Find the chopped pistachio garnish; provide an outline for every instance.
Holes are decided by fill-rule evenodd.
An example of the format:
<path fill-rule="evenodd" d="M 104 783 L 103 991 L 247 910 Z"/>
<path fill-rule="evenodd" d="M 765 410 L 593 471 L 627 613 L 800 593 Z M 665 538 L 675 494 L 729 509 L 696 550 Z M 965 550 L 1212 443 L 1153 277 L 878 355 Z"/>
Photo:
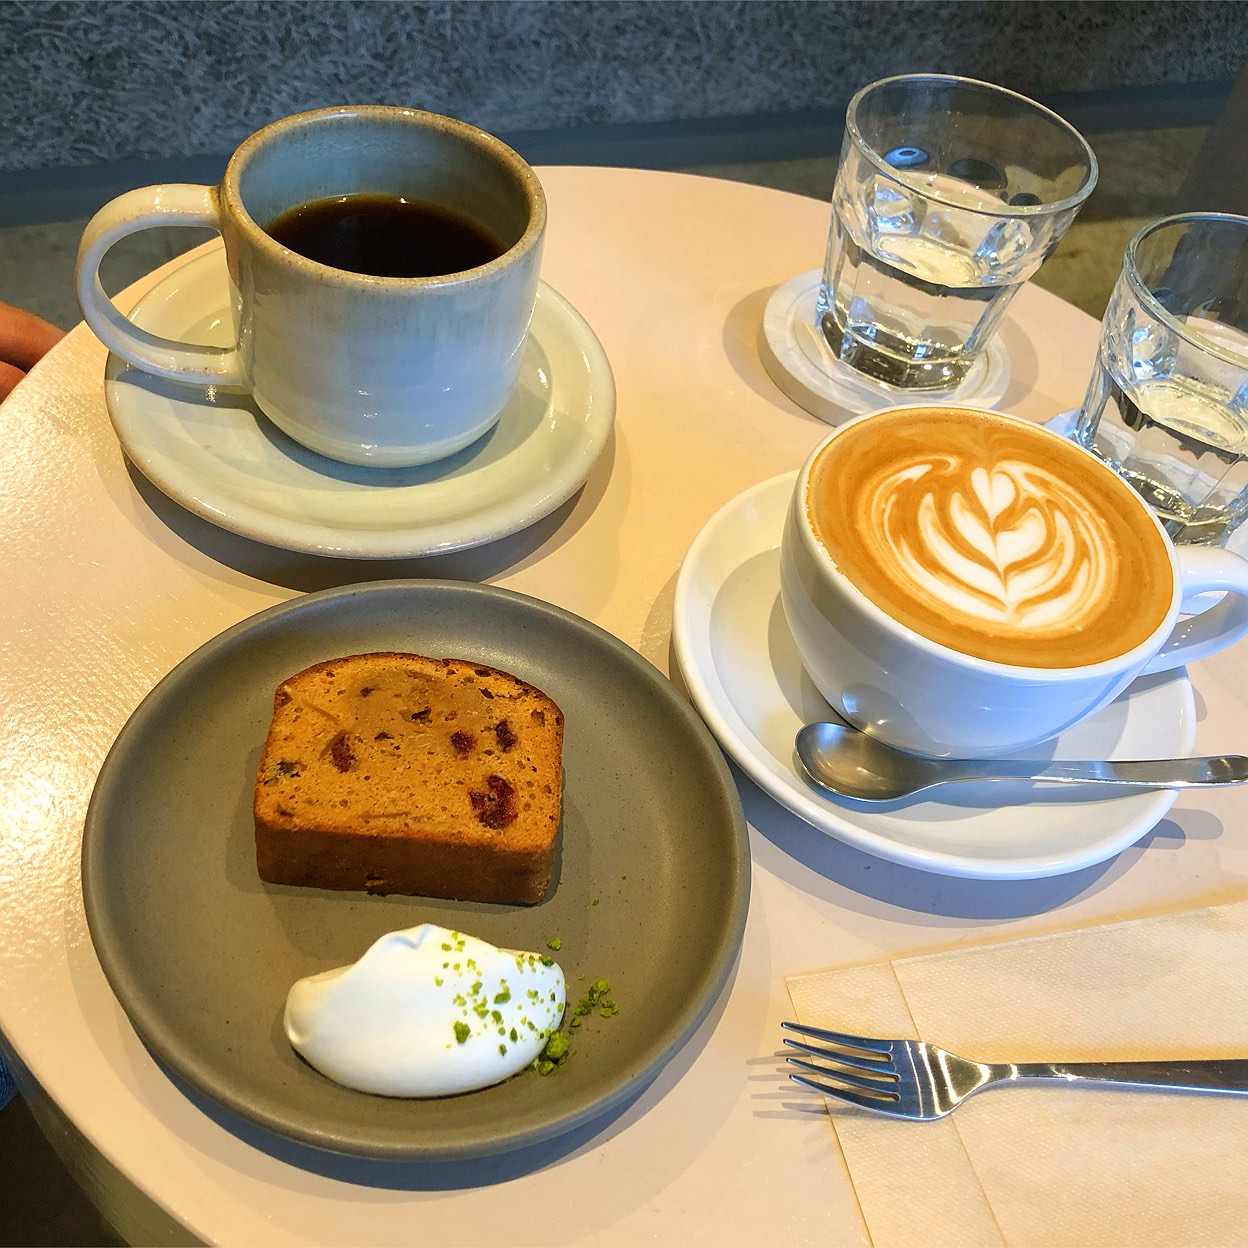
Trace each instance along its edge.
<path fill-rule="evenodd" d="M 541 1075 L 548 1075 L 566 1062 L 570 1051 L 568 1035 L 561 1032 L 555 1032 L 548 1038 L 545 1046 L 534 1063 L 533 1067 Z"/>

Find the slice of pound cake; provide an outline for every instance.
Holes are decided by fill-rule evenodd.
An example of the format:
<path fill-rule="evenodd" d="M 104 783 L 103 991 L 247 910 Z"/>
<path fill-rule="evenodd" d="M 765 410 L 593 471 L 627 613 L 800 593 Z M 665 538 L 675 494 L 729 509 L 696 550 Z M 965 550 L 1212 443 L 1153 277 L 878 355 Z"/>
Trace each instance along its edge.
<path fill-rule="evenodd" d="M 475 662 L 378 652 L 322 662 L 284 680 L 275 692 L 273 718 L 261 757 L 254 793 L 257 868 L 268 883 L 493 902 L 534 903 L 545 895 L 552 871 L 561 808 L 563 715 L 543 692 L 505 672 Z"/>

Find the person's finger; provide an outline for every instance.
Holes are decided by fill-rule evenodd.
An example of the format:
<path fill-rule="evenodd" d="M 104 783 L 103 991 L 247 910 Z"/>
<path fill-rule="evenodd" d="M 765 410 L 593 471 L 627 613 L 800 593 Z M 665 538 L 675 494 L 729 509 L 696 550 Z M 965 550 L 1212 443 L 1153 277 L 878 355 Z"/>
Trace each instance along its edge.
<path fill-rule="evenodd" d="M 3 401 L 17 384 L 25 375 L 24 371 L 0 360 L 0 401 Z"/>
<path fill-rule="evenodd" d="M 0 302 L 0 360 L 21 370 L 27 370 L 64 336 L 65 332 L 32 313 Z"/>

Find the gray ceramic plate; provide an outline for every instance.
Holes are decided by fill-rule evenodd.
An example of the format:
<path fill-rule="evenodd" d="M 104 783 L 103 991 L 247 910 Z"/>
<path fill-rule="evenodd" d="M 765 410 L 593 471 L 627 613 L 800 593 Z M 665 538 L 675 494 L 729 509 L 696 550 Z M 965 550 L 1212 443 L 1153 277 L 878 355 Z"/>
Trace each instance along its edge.
<path fill-rule="evenodd" d="M 708 1014 L 731 971 L 743 932 L 749 888 L 749 850 L 740 803 L 722 754 L 694 711 L 652 665 L 601 629 L 555 607 L 500 589 L 448 581 L 382 582 L 310 595 L 258 614 L 211 641 L 172 671 L 138 707 L 105 760 L 88 812 L 83 850 L 83 883 L 88 923 L 104 972 L 139 1035 L 166 1067 L 232 1111 L 286 1137 L 330 1151 L 389 1159 L 448 1160 L 505 1151 L 554 1137 L 619 1105 L 653 1077 Z M 278 682 L 315 661 L 375 649 L 472 658 L 512 672 L 546 691 L 566 713 L 565 790 L 556 887 L 535 907 L 518 907 L 351 894 L 265 885 L 255 874 L 251 787 Z M 299 977 L 355 960 L 380 934 L 424 921 L 460 929 L 502 946 L 540 951 L 556 936 L 572 1002 L 596 979 L 608 979 L 620 1013 L 590 1020 L 577 1032 L 569 1063 L 547 1078 L 528 1071 L 494 1088 L 440 1100 L 398 1100 L 360 1094 L 334 1084 L 299 1059 L 285 1040 L 281 1018 L 288 988 Z"/>

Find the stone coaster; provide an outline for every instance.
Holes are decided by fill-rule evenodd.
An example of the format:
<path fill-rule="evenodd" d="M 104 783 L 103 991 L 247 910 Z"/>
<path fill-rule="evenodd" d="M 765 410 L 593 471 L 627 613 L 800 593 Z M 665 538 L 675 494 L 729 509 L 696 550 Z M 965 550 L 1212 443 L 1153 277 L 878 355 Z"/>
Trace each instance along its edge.
<path fill-rule="evenodd" d="M 803 409 L 829 424 L 839 424 L 850 416 L 885 407 L 909 403 L 959 403 L 991 408 L 1004 397 L 1010 382 L 1009 356 L 999 337 L 992 340 L 961 385 L 949 390 L 908 390 L 872 380 L 839 361 L 828 348 L 816 328 L 815 308 L 822 274 L 819 268 L 797 275 L 775 289 L 767 303 L 759 338 L 760 357 L 768 374 L 782 392 Z"/>

